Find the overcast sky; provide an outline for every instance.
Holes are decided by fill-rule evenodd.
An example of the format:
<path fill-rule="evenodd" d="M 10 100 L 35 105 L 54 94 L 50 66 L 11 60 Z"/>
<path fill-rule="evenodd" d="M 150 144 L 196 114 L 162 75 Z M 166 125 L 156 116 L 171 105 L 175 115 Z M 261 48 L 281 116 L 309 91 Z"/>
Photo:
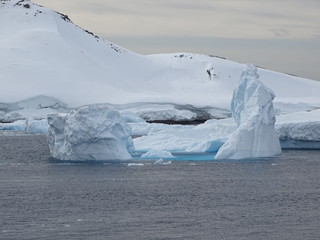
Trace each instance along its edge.
<path fill-rule="evenodd" d="M 130 50 L 143 54 L 175 52 L 194 52 L 221 56 L 238 62 L 250 63 L 278 71 L 298 75 L 320 81 L 320 0 L 186 0 L 50 0 L 32 0 L 34 2 L 68 15 L 74 23 L 102 37 Z"/>

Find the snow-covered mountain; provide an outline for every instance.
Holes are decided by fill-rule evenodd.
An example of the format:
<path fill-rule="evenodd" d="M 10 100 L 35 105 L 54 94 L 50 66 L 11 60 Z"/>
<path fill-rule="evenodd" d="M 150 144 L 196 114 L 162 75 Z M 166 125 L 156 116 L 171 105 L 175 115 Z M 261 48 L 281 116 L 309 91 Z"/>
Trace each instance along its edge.
<path fill-rule="evenodd" d="M 218 57 L 187 53 L 167 54 L 143 56 L 122 48 L 95 35 L 73 24 L 67 16 L 35 4 L 28 0 L 0 0 L 0 84 L 0 102 L 14 102 L 40 95 L 52 96 L 72 106 L 97 103 L 127 104 L 136 102 L 187 104 L 197 107 L 213 107 L 225 109 L 229 109 L 233 90 L 245 65 Z M 316 107 L 320 107 L 320 82 L 315 81 L 275 72 L 260 68 L 259 72 L 261 81 L 276 93 L 276 102 L 283 104 L 305 103 Z"/>
<path fill-rule="evenodd" d="M 131 126 L 136 150 L 161 153 L 174 152 L 216 152 L 237 127 L 231 118 L 230 105 L 233 91 L 246 65 L 219 57 L 187 53 L 162 54 L 143 56 L 120 47 L 99 37 L 94 34 L 75 25 L 67 16 L 35 4 L 28 0 L 0 0 L 0 130 L 13 130 L 26 133 L 46 133 L 48 129 L 47 114 L 52 113 L 66 114 L 72 108 L 88 104 L 103 103 L 103 107 L 110 107 L 119 111 L 127 123 Z M 258 73 L 262 82 L 274 91 L 276 97 L 274 101 L 277 121 L 275 127 L 283 148 L 320 148 L 320 82 L 275 72 L 265 69 L 259 68 Z M 173 121 L 178 122 L 203 121 L 211 118 L 223 120 L 211 120 L 196 126 L 170 125 L 151 123 L 144 121 Z"/>

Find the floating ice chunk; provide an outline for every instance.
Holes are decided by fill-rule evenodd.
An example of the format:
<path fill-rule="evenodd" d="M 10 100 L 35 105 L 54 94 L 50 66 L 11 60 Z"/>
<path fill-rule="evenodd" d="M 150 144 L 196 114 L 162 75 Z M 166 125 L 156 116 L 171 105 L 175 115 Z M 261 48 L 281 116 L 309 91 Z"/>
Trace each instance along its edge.
<path fill-rule="evenodd" d="M 320 109 L 306 112 L 299 112 L 282 115 L 277 117 L 277 121 L 276 130 L 280 137 L 281 145 L 286 148 L 309 148 L 307 145 L 310 145 L 310 148 L 317 145 L 320 146 Z M 289 142 L 294 143 L 292 146 L 288 145 Z"/>
<path fill-rule="evenodd" d="M 229 135 L 236 129 L 236 125 L 232 119 L 225 119 L 223 120 L 210 120 L 205 123 L 196 126 L 192 125 L 176 125 L 156 124 L 152 124 L 137 126 L 133 126 L 135 132 L 139 132 L 143 133 L 143 131 L 138 131 L 146 129 L 145 135 L 134 139 L 135 148 L 140 151 L 147 151 L 148 149 L 152 149 L 161 151 L 180 152 L 217 152 L 226 140 Z"/>
<path fill-rule="evenodd" d="M 152 164 L 157 165 L 169 165 L 173 162 L 169 161 L 165 161 L 162 159 L 160 159 L 156 161 Z"/>
<path fill-rule="evenodd" d="M 25 132 L 29 134 L 46 134 L 48 131 L 48 123 L 46 119 L 38 120 L 29 119 L 26 121 L 26 125 Z"/>
<path fill-rule="evenodd" d="M 150 149 L 150 150 L 142 155 L 141 154 L 141 158 L 149 159 L 162 158 L 174 158 L 174 156 L 170 153 L 172 152 L 166 151 L 157 150 L 153 149 Z"/>
<path fill-rule="evenodd" d="M 50 150 L 52 157 L 62 160 L 126 160 L 131 158 L 131 154 L 134 150 L 133 143 L 131 137 L 131 130 L 121 117 L 119 112 L 112 110 L 108 107 L 103 105 L 94 105 L 90 106 L 85 106 L 71 112 L 65 116 L 54 114 L 48 116 L 49 129 L 48 132 L 48 141 Z"/>
<path fill-rule="evenodd" d="M 144 166 L 144 164 L 142 163 L 128 163 L 128 166 Z"/>
<path fill-rule="evenodd" d="M 18 120 L 11 123 L 0 123 L 0 130 L 13 131 L 17 131 L 29 134 L 46 134 L 48 130 L 48 124 L 46 119 L 40 120 L 28 119 L 26 120 Z"/>
<path fill-rule="evenodd" d="M 18 131 L 22 132 L 25 131 L 26 127 L 26 121 L 24 120 L 20 120 L 16 121 L 12 123 L 0 123 L 0 130 L 9 131 Z"/>
<path fill-rule="evenodd" d="M 238 85 L 234 91 L 231 106 L 232 113 L 238 127 L 234 132 L 219 150 L 215 158 L 218 159 L 235 159 L 261 157 L 268 157 L 277 155 L 281 153 L 280 143 L 274 127 L 275 121 L 275 115 L 273 105 L 273 100 L 275 96 L 272 90 L 266 87 L 262 82 L 258 80 L 257 68 L 251 65 L 248 65 L 247 69 L 243 72 Z"/>

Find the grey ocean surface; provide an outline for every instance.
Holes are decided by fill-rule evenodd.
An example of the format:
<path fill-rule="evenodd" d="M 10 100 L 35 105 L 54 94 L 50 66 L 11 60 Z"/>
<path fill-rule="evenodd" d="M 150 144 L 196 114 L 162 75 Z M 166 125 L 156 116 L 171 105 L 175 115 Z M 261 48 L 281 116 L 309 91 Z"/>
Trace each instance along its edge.
<path fill-rule="evenodd" d="M 284 151 L 281 156 L 269 159 L 237 161 L 175 161 L 168 165 L 154 165 L 150 162 L 145 162 L 144 166 L 130 166 L 126 163 L 110 164 L 65 163 L 54 161 L 49 158 L 49 151 L 44 136 L 0 136 L 0 239 L 112 239 L 210 239 L 233 240 L 251 239 L 255 240 L 266 239 L 320 239 L 320 151 Z"/>

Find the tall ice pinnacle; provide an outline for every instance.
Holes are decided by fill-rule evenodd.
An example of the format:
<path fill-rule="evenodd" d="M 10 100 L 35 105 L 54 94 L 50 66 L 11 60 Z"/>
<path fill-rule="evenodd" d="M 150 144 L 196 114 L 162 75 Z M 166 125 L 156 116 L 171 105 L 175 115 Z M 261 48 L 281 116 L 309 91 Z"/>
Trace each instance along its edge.
<path fill-rule="evenodd" d="M 218 159 L 240 159 L 247 158 L 268 157 L 275 156 L 281 153 L 281 149 L 279 139 L 275 131 L 274 126 L 276 120 L 273 105 L 273 100 L 275 96 L 272 90 L 267 87 L 259 80 L 259 76 L 257 72 L 257 68 L 249 64 L 246 69 L 242 74 L 239 82 L 233 93 L 231 108 L 233 116 L 238 126 L 234 133 L 231 134 L 229 138 L 219 150 L 215 158 Z"/>

